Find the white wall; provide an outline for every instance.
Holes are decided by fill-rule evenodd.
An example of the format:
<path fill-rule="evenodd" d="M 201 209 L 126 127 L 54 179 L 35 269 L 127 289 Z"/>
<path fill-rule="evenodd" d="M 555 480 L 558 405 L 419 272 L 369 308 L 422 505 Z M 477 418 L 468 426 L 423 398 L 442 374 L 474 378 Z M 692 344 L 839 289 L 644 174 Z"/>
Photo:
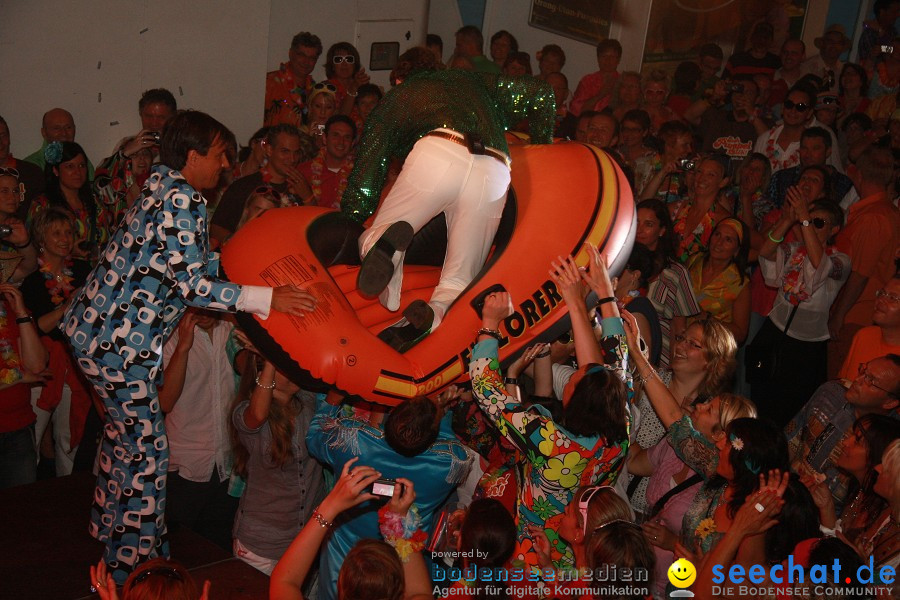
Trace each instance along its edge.
<path fill-rule="evenodd" d="M 567 58 L 563 72 L 567 75 L 573 92 L 581 76 L 597 70 L 596 44 L 583 42 L 530 26 L 528 22 L 532 0 L 487 0 L 483 30 L 485 39 L 485 54 L 489 56 L 489 40 L 491 35 L 502 28 L 510 31 L 518 40 L 521 51 L 528 52 L 532 58 L 532 69 L 537 70 L 536 54 L 544 45 L 554 43 L 563 48 Z M 620 70 L 639 70 L 643 53 L 643 41 L 646 33 L 651 0 L 616 0 L 610 37 L 619 40 L 624 47 Z M 431 4 L 428 33 L 438 33 L 444 41 L 444 61 L 448 60 L 454 49 L 454 33 L 462 24 L 456 2 L 448 0 L 433 0 Z"/>
<path fill-rule="evenodd" d="M 269 1 L 249 3 L 238 0 L 86 0 L 78 3 L 65 0 L 0 1 L 0 22 L 4 28 L 0 40 L 0 81 L 4 90 L 0 97 L 0 113 L 10 124 L 13 154 L 21 158 L 39 147 L 41 115 L 50 108 L 61 106 L 73 113 L 77 128 L 76 139 L 95 162 L 108 155 L 117 141 L 141 128 L 136 103 L 145 88 L 166 87 L 174 93 L 180 107 L 207 111 L 233 129 L 239 139 L 247 139 L 261 121 L 268 42 Z"/>

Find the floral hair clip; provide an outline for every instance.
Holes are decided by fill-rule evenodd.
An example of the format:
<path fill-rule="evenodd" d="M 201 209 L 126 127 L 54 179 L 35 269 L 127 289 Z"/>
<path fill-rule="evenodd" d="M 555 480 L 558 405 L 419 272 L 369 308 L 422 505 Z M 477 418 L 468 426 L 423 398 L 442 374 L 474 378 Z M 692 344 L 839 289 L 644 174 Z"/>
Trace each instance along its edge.
<path fill-rule="evenodd" d="M 744 448 L 744 443 L 742 439 L 731 433 L 730 437 L 730 441 L 733 449 L 740 451 Z"/>
<path fill-rule="evenodd" d="M 63 151 L 62 144 L 58 141 L 53 141 L 47 145 L 44 151 L 44 157 L 47 164 L 54 165 L 59 165 L 62 159 Z"/>

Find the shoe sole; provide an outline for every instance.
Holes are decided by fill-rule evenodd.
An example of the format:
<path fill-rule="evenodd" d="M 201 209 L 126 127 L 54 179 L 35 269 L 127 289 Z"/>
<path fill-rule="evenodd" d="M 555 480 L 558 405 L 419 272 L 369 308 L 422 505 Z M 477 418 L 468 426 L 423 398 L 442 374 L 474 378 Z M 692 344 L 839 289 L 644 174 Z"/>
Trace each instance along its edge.
<path fill-rule="evenodd" d="M 434 319 L 434 312 L 431 306 L 426 302 L 422 300 L 415 300 L 405 309 L 403 313 L 408 322 L 423 333 L 430 329 Z"/>
<path fill-rule="evenodd" d="M 393 276 L 394 270 L 392 259 L 395 251 L 405 251 L 411 243 L 414 233 L 412 226 L 408 223 L 402 221 L 393 224 L 389 227 L 364 258 L 357 279 L 357 288 L 364 297 L 377 297 L 389 284 Z"/>

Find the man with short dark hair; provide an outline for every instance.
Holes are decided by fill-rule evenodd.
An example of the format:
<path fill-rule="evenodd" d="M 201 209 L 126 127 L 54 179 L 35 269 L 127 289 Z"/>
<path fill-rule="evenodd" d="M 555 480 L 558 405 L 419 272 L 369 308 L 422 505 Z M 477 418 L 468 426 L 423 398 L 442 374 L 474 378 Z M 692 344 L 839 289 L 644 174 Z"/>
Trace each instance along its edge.
<path fill-rule="evenodd" d="M 751 76 L 741 76 L 735 78 L 730 86 L 724 80 L 716 84 L 710 97 L 701 99 L 693 103 L 685 112 L 684 117 L 688 122 L 699 126 L 699 131 L 702 141 L 701 152 L 723 152 L 728 155 L 732 162 L 731 172 L 735 172 L 738 165 L 752 152 L 754 144 L 760 132 L 758 126 L 765 130 L 767 125 L 758 119 L 754 105 L 758 94 L 758 88 Z M 730 110 L 726 110 L 726 106 L 730 106 Z"/>
<path fill-rule="evenodd" d="M 584 76 L 579 82 L 570 104 L 570 111 L 576 116 L 580 116 L 581 112 L 587 110 L 601 110 L 608 105 L 619 76 L 618 69 L 622 54 L 622 46 L 617 40 L 607 39 L 597 44 L 597 53 L 598 71 Z"/>
<path fill-rule="evenodd" d="M 773 173 L 770 183 L 768 195 L 778 209 L 783 206 L 788 189 L 799 181 L 801 171 L 808 166 L 819 165 L 825 166 L 830 174 L 831 188 L 824 191 L 830 201 L 839 202 L 853 187 L 853 183 L 848 176 L 838 171 L 827 162 L 832 157 L 833 143 L 832 133 L 820 126 L 812 126 L 805 130 L 801 135 L 798 153 L 799 157 L 799 164 Z"/>
<path fill-rule="evenodd" d="M 214 187 L 222 171 L 228 168 L 228 144 L 235 141 L 229 129 L 208 115 L 187 110 L 173 119 L 161 140 L 160 164 L 152 168 L 141 202 L 133 203 L 80 293 L 72 299 L 59 327 L 68 339 L 80 369 L 106 407 L 105 436 L 101 444 L 98 475 L 90 527 L 91 535 L 106 544 L 103 559 L 119 586 L 141 562 L 160 555 L 169 557 L 164 514 L 169 453 L 157 389 L 163 382 L 161 347 L 189 306 L 229 312 L 246 311 L 267 319 L 272 309 L 301 316 L 315 309 L 315 297 L 292 284 L 274 288 L 234 284 L 216 278 L 219 263 L 217 254 L 208 252 L 206 200 L 198 190 Z"/>
<path fill-rule="evenodd" d="M 22 159 L 37 166 L 43 173 L 46 163 L 44 152 L 48 144 L 55 141 L 75 142 L 76 128 L 72 114 L 67 110 L 60 108 L 55 108 L 46 112 L 42 118 L 41 134 L 43 142 L 40 148 Z M 94 166 L 86 156 L 89 180 L 94 180 Z"/>
<path fill-rule="evenodd" d="M 749 49 L 734 53 L 726 63 L 723 76 L 726 80 L 738 75 L 748 75 L 752 76 L 758 73 L 765 73 L 772 76 L 781 65 L 781 61 L 778 56 L 768 51 L 774 39 L 774 27 L 766 21 L 759 21 L 753 29 L 748 41 Z"/>
<path fill-rule="evenodd" d="M 308 109 L 307 100 L 315 83 L 311 74 L 322 51 L 322 43 L 316 35 L 308 32 L 301 32 L 293 37 L 289 53 L 289 61 L 281 64 L 278 70 L 267 73 L 264 113 L 264 126 L 270 126 L 284 123 L 299 127 L 306 123 Z"/>
<path fill-rule="evenodd" d="M 609 112 L 584 111 L 578 119 L 575 134 L 575 141 L 593 144 L 601 148 L 613 147 L 618 143 L 619 123 Z"/>
<path fill-rule="evenodd" d="M 311 191 L 297 168 L 302 159 L 301 146 L 301 133 L 291 124 L 281 124 L 271 127 L 268 131 L 264 150 L 267 161 L 266 166 L 255 172 L 234 181 L 225 191 L 213 216 L 210 226 L 210 237 L 221 244 L 236 231 L 246 200 L 254 190 L 262 186 L 267 186 L 283 196 L 293 196 L 295 203 L 299 203 L 299 199 L 308 196 Z"/>
<path fill-rule="evenodd" d="M 430 535 L 433 525 L 433 516 L 454 489 L 465 480 L 475 455 L 458 440 L 451 426 L 452 417 L 426 397 L 415 397 L 396 405 L 379 425 L 357 415 L 348 404 L 332 406 L 321 400 L 309 429 L 306 441 L 308 452 L 336 473 L 340 473 L 348 460 L 359 456 L 359 465 L 373 467 L 386 479 L 407 478 L 413 481 L 421 529 Z M 323 600 L 335 599 L 338 573 L 345 556 L 359 539 L 379 537 L 377 510 L 382 504 L 370 501 L 357 506 L 347 518 L 339 522 L 323 547 L 320 556 L 319 597 Z"/>
<path fill-rule="evenodd" d="M 334 115 L 325 123 L 324 138 L 325 144 L 316 157 L 299 165 L 298 170 L 303 176 L 310 189 L 310 194 L 302 199 L 303 204 L 310 204 L 324 207 L 339 208 L 343 193 L 346 188 L 349 175 L 353 167 L 351 152 L 356 134 L 356 126 L 352 119 L 344 115 Z"/>
<path fill-rule="evenodd" d="M 485 56 L 483 52 L 483 46 L 484 42 L 482 32 L 477 27 L 469 25 L 461 28 L 455 33 L 456 45 L 454 54 L 469 59 L 473 66 L 475 71 L 487 73 L 492 73 L 497 74 L 501 73 L 501 68 L 496 64 Z"/>
<path fill-rule="evenodd" d="M 166 124 L 177 113 L 177 103 L 172 93 L 162 87 L 145 91 L 139 100 L 138 111 L 141 122 L 141 129 L 136 135 L 123 138 L 117 145 L 114 154 L 99 163 L 93 183 L 94 191 L 114 217 L 111 222 L 114 227 L 118 222 L 118 216 L 127 208 L 125 204 L 128 191 L 135 182 L 135 177 L 132 171 L 131 158 L 141 150 L 149 149 L 153 155 L 154 162 L 158 161 L 159 141 Z"/>

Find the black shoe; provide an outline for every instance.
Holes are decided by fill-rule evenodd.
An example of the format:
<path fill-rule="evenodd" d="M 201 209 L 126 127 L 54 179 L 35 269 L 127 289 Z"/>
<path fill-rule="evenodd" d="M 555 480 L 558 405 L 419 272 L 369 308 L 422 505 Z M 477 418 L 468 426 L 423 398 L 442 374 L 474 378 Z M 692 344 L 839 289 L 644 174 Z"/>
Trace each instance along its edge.
<path fill-rule="evenodd" d="M 405 251 L 411 242 L 414 234 L 413 228 L 409 223 L 401 221 L 391 225 L 366 255 L 362 262 L 357 279 L 357 288 L 361 295 L 369 298 L 376 297 L 388 286 L 394 273 L 393 256 L 396 251 Z"/>
<path fill-rule="evenodd" d="M 434 318 L 434 312 L 429 304 L 421 300 L 415 300 L 404 311 L 404 316 L 407 322 L 405 325 L 389 327 L 377 335 L 383 341 L 399 352 L 403 353 L 413 347 L 430 333 Z"/>

